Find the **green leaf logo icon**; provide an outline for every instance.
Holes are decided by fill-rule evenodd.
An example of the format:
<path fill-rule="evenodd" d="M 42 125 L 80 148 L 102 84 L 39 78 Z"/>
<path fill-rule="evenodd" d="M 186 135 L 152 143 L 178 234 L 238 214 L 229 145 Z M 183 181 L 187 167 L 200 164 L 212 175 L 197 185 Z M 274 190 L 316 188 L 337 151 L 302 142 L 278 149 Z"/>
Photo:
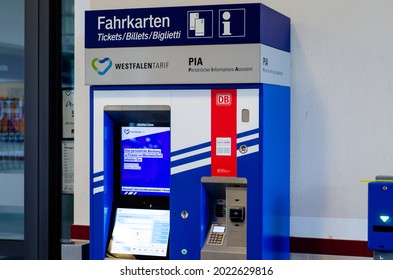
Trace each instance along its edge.
<path fill-rule="evenodd" d="M 91 63 L 92 68 L 100 75 L 105 75 L 112 66 L 112 62 L 110 58 L 107 57 L 103 59 L 95 58 L 94 58 Z"/>

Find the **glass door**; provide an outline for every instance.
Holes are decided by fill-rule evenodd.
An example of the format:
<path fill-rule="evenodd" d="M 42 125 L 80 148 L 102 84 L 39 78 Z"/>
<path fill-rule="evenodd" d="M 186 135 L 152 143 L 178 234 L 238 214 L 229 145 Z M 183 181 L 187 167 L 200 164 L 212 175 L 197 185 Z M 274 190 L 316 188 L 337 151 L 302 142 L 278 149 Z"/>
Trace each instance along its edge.
<path fill-rule="evenodd" d="M 24 239 L 24 145 L 25 139 L 24 118 L 25 118 L 24 109 L 24 0 L 1 0 L 0 5 L 0 46 L 0 241 L 1 239 L 0 248 L 5 248 L 7 244 L 15 244 L 19 250 L 13 250 L 10 246 L 10 252 L 4 257 L 0 250 L 0 259 L 9 258 L 20 258 L 22 254 L 20 251 L 22 242 Z"/>
<path fill-rule="evenodd" d="M 0 175 L 0 259 L 60 259 L 61 221 L 61 107 L 61 0 L 0 0 Z"/>

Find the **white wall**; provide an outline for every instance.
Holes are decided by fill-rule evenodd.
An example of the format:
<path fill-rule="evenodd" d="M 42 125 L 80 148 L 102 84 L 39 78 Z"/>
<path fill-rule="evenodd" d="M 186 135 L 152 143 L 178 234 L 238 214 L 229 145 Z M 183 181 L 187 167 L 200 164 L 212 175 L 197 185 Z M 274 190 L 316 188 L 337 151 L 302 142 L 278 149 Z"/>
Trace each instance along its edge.
<path fill-rule="evenodd" d="M 291 168 L 291 235 L 296 236 L 367 240 L 367 184 L 358 182 L 362 179 L 371 179 L 380 174 L 392 174 L 393 159 L 392 152 L 392 114 L 390 109 L 393 99 L 392 89 L 393 59 L 391 48 L 393 42 L 392 23 L 393 2 L 381 0 L 375 1 L 360 0 L 346 1 L 333 0 L 327 1 L 298 0 L 291 1 L 263 1 L 268 5 L 288 15 L 292 20 L 292 61 Z"/>
<path fill-rule="evenodd" d="M 261 2 L 291 18 L 292 70 L 291 99 L 291 236 L 359 240 L 367 240 L 367 183 L 359 183 L 359 179 L 372 179 L 377 175 L 393 175 L 393 157 L 393 111 L 390 106 L 393 102 L 393 31 L 393 0 L 328 0 L 265 0 Z M 98 9 L 180 5 L 174 1 L 131 1 L 77 0 L 75 4 L 76 17 L 75 38 L 76 49 L 75 114 L 75 224 L 89 225 L 89 90 L 84 84 L 84 66 L 83 17 L 85 9 Z M 229 3 L 246 3 L 250 1 L 201 1 L 184 1 L 181 5 Z"/>

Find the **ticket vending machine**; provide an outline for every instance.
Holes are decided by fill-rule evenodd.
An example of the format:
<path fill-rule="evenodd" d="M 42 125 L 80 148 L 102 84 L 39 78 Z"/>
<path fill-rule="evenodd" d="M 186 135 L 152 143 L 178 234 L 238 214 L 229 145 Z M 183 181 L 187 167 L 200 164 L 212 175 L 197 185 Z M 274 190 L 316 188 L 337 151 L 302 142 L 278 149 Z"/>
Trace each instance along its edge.
<path fill-rule="evenodd" d="M 289 259 L 289 215 L 290 49 L 290 19 L 260 3 L 242 4 L 99 10 L 87 11 L 85 15 L 86 84 L 90 86 L 90 152 L 91 156 L 90 255 L 93 260 L 107 257 L 172 259 L 177 260 L 212 259 Z M 152 238 L 140 238 L 144 242 L 142 247 L 136 242 L 142 231 Z M 160 172 L 159 180 L 152 180 L 149 175 Z M 143 256 L 134 252 L 148 251 L 155 255 Z M 142 137 L 135 141 L 136 136 L 152 133 L 153 137 Z M 159 250 L 166 250 L 165 255 L 158 254 Z M 144 162 L 152 162 L 147 168 Z"/>

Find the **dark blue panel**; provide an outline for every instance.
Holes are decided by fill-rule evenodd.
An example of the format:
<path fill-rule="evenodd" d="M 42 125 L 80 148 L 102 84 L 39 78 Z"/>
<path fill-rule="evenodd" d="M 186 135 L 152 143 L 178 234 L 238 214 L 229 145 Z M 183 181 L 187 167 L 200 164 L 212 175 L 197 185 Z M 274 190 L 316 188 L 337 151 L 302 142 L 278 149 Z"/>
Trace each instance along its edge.
<path fill-rule="evenodd" d="M 258 3 L 250 4 L 215 5 L 201 6 L 177 7 L 147 8 L 92 11 L 86 11 L 85 16 L 85 48 L 104 48 L 150 46 L 202 45 L 261 43 L 261 35 L 265 44 L 284 50 L 290 50 L 285 44 L 290 40 L 281 38 L 290 34 L 281 32 L 289 30 L 288 22 L 286 17 Z M 263 12 L 263 22 L 261 22 L 261 12 Z"/>
<path fill-rule="evenodd" d="M 383 251 L 393 251 L 393 183 L 389 182 L 372 182 L 368 184 L 368 248 L 372 250 Z M 387 221 L 381 220 L 381 216 L 385 216 Z"/>
<path fill-rule="evenodd" d="M 261 172 L 262 170 L 259 153 L 254 153 L 249 155 L 240 157 L 238 158 L 237 167 L 237 177 L 243 177 L 247 179 L 247 259 L 254 260 L 262 259 L 262 238 L 263 234 L 262 227 L 263 215 L 261 201 L 262 203 L 262 186 L 260 183 Z"/>
<path fill-rule="evenodd" d="M 262 172 L 262 177 L 263 193 L 262 197 L 263 225 L 263 259 L 289 259 L 289 248 L 290 194 L 290 89 L 287 87 L 268 85 L 264 84 L 262 89 L 263 93 L 262 106 L 263 110 L 261 123 L 263 123 L 262 131 L 263 139 L 262 163 L 263 167 Z"/>
<path fill-rule="evenodd" d="M 105 255 L 104 246 L 104 230 L 103 232 L 104 224 L 103 211 L 104 207 L 103 196 L 105 195 L 102 193 L 94 194 L 94 188 L 97 187 L 94 183 L 93 160 L 94 160 L 93 155 L 94 148 L 93 145 L 93 127 L 92 122 L 94 114 L 93 97 L 94 99 L 92 87 L 90 90 L 90 118 L 91 122 L 90 127 L 90 186 L 90 224 L 89 229 L 90 239 L 90 243 L 89 247 L 90 251 L 90 259 L 94 260 L 98 260 L 103 259 Z"/>
<path fill-rule="evenodd" d="M 104 244 L 105 244 L 103 232 L 104 223 L 103 214 L 103 192 L 98 194 L 92 195 L 90 197 L 91 200 L 90 207 L 90 259 L 96 260 L 100 260 L 104 258 L 105 254 L 105 248 Z"/>
<path fill-rule="evenodd" d="M 290 52 L 290 18 L 289 18 L 266 6 L 261 5 L 261 43 L 284 51 Z"/>
<path fill-rule="evenodd" d="M 91 154 L 91 180 L 90 209 L 91 207 L 90 216 L 90 259 L 105 259 L 108 234 L 110 225 L 110 221 L 113 199 L 113 123 L 109 117 L 105 114 L 104 117 L 104 171 L 93 175 L 93 165 L 94 159 Z M 94 194 L 92 189 L 104 186 L 104 191 Z M 104 180 L 96 181 L 94 183 L 94 178 L 104 175 Z"/>
<path fill-rule="evenodd" d="M 170 259 L 177 260 L 195 260 L 200 259 L 200 253 L 202 246 L 202 240 L 206 231 L 201 225 L 205 218 L 205 216 L 200 214 L 205 210 L 202 208 L 201 195 L 201 177 L 206 176 L 210 176 L 210 166 L 206 166 L 204 167 L 177 174 L 171 176 L 170 209 L 171 210 L 170 233 Z M 183 219 L 180 215 L 182 211 L 188 211 L 188 219 Z"/>
<path fill-rule="evenodd" d="M 110 223 L 112 208 L 114 192 L 114 188 L 113 184 L 114 180 L 114 161 L 113 163 L 114 155 L 114 141 L 113 137 L 114 133 L 114 124 L 110 117 L 104 112 L 104 223 L 103 227 L 104 241 L 104 247 L 106 251 L 106 249 L 108 238 Z"/>
<path fill-rule="evenodd" d="M 210 209 L 210 205 L 209 203 L 210 199 L 204 187 L 201 184 L 200 188 L 201 196 L 201 205 L 200 209 L 201 223 L 201 230 L 200 247 L 202 250 L 204 243 L 204 242 L 211 224 L 210 218 L 210 214 L 213 209 Z"/>

